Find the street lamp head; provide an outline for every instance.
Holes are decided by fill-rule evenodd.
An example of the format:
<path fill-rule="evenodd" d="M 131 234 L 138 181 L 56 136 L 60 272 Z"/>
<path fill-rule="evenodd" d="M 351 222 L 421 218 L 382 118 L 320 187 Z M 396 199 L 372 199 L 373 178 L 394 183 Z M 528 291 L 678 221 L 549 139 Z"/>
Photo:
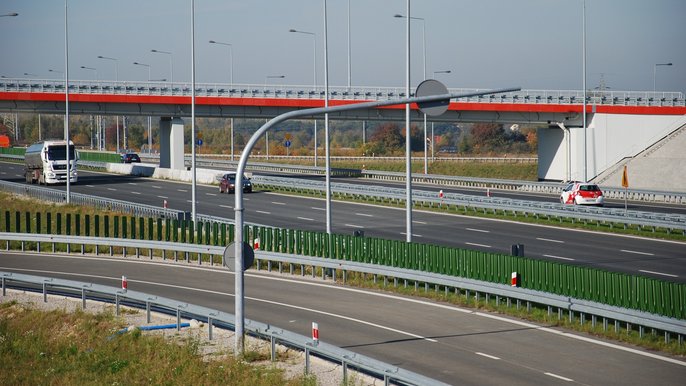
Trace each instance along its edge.
<path fill-rule="evenodd" d="M 397 18 L 403 18 L 406 17 L 400 14 L 395 14 L 394 17 Z"/>
<path fill-rule="evenodd" d="M 0 15 L 1 16 L 14 17 L 18 16 L 18 13 L 14 12 L 16 13 L 11 13 Z"/>
<path fill-rule="evenodd" d="M 293 29 L 289 29 L 289 32 L 299 32 L 297 30 Z"/>
<path fill-rule="evenodd" d="M 152 48 L 151 52 L 159 52 L 157 50 L 153 49 Z"/>
<path fill-rule="evenodd" d="M 216 41 L 212 40 L 209 40 L 209 43 L 214 44 L 216 44 Z"/>

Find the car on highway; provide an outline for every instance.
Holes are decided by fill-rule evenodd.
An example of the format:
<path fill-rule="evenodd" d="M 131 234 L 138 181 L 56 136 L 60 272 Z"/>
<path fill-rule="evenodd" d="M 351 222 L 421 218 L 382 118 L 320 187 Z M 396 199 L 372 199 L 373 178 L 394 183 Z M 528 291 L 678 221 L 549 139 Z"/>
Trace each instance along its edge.
<path fill-rule="evenodd" d="M 586 205 L 591 205 L 604 206 L 604 199 L 602 191 L 596 184 L 585 182 L 572 182 L 563 189 L 560 195 L 560 202 L 563 204 Z"/>
<path fill-rule="evenodd" d="M 121 155 L 121 162 L 124 163 L 140 163 L 141 161 L 139 155 L 135 153 L 125 153 Z"/>
<path fill-rule="evenodd" d="M 231 172 L 225 174 L 220 177 L 219 190 L 220 193 L 228 193 L 230 194 L 235 192 L 236 178 L 236 172 Z M 252 193 L 252 184 L 250 179 L 243 176 L 242 186 L 243 192 L 248 193 Z"/>

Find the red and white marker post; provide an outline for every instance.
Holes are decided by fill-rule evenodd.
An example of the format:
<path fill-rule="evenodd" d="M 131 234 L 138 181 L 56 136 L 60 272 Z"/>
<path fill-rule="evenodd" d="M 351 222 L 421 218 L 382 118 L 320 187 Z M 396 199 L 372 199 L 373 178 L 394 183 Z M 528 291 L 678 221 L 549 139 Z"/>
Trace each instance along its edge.
<path fill-rule="evenodd" d="M 164 209 L 168 208 L 168 201 L 165 199 L 163 202 L 163 208 L 166 208 Z"/>
<path fill-rule="evenodd" d="M 255 238 L 253 242 L 253 249 L 255 250 L 259 250 L 260 248 L 260 240 L 259 238 Z"/>
<path fill-rule="evenodd" d="M 444 196 L 444 192 L 441 190 L 440 190 L 438 195 L 440 200 L 440 206 L 442 206 L 442 204 Z"/>
<path fill-rule="evenodd" d="M 122 276 L 122 282 L 121 284 L 122 290 L 126 291 L 128 286 L 127 278 L 126 276 Z"/>
<path fill-rule="evenodd" d="M 518 280 L 518 276 L 517 272 L 512 272 L 511 277 L 511 286 L 514 287 L 518 287 L 519 285 Z"/>
<path fill-rule="evenodd" d="M 318 323 L 314 322 L 312 322 L 312 337 L 313 343 L 316 347 L 318 345 L 319 339 L 319 332 Z"/>

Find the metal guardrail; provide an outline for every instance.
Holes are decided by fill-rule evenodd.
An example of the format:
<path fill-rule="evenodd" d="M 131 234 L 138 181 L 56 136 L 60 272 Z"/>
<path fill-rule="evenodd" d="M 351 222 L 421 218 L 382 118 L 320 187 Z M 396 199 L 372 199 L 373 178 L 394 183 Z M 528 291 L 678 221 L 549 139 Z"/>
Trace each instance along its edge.
<path fill-rule="evenodd" d="M 457 176 L 422 174 L 412 174 L 412 183 L 446 186 L 492 189 L 551 194 L 559 194 L 566 184 L 562 182 L 541 182 Z M 626 193 L 627 200 L 636 201 L 668 203 L 686 205 L 686 192 L 676 192 L 649 190 L 603 187 L 603 193 L 607 198 L 618 199 L 624 199 Z M 292 165 L 260 162 L 258 163 L 249 163 L 247 168 L 253 171 L 261 171 L 282 172 L 304 174 L 325 174 L 325 168 L 302 165 Z M 359 177 L 370 179 L 393 181 L 405 181 L 406 173 L 355 169 L 332 168 L 332 176 L 340 176 Z M 198 167 L 225 169 L 235 169 L 238 161 L 232 161 L 204 158 L 200 158 L 195 160 Z M 191 158 L 186 158 L 189 167 Z"/>
<path fill-rule="evenodd" d="M 108 198 L 94 196 L 71 192 L 70 203 L 80 205 L 88 205 L 100 209 L 117 211 L 131 214 L 137 216 L 145 216 L 167 218 L 183 219 L 188 216 L 186 212 L 170 209 Z M 0 190 L 14 194 L 23 195 L 46 201 L 61 203 L 66 203 L 66 192 L 60 190 L 0 180 Z"/>
<path fill-rule="evenodd" d="M 195 83 L 196 96 L 213 97 L 312 99 L 324 99 L 326 89 L 322 86 L 250 84 Z M 181 82 L 94 81 L 81 80 L 69 80 L 70 93 L 83 94 L 180 96 L 191 96 L 191 83 Z M 595 91 L 591 90 L 586 93 L 586 103 L 599 105 L 640 106 L 684 106 L 686 101 L 682 92 L 623 91 L 609 90 Z M 539 104 L 583 104 L 584 90 L 521 90 L 500 95 L 480 96 L 459 99 L 464 102 L 491 103 Z M 377 100 L 390 100 L 405 97 L 405 89 L 401 87 L 385 87 L 363 86 L 350 87 L 338 86 L 329 86 L 330 99 L 370 101 Z M 47 79 L 4 78 L 0 80 L 0 92 L 23 92 L 64 93 L 64 84 L 63 80 Z M 483 89 L 450 88 L 448 93 L 474 93 L 488 91 Z"/>
<path fill-rule="evenodd" d="M 563 310 L 568 312 L 571 320 L 576 313 L 584 321 L 587 314 L 594 325 L 597 317 L 602 318 L 605 326 L 608 319 L 615 321 L 615 329 L 619 322 L 639 326 L 642 332 L 644 327 L 664 331 L 666 342 L 670 339 L 670 334 L 676 334 L 680 343 L 686 333 L 686 321 L 657 315 L 636 310 L 629 309 L 527 289 L 451 276 L 345 260 L 327 259 L 255 250 L 255 257 L 258 262 L 263 261 L 279 263 L 279 272 L 282 272 L 281 263 L 322 268 L 323 280 L 327 270 L 342 270 L 344 284 L 347 272 L 359 272 L 384 277 L 384 281 L 391 278 L 414 282 L 416 287 L 419 283 L 444 287 L 446 292 L 450 288 L 466 290 L 466 296 L 470 298 L 472 290 L 477 298 L 482 294 L 488 299 L 493 295 L 499 303 L 501 296 L 509 303 L 513 300 L 526 302 L 528 308 L 532 303 L 548 306 L 548 313 L 552 314 L 552 308 L 557 308 L 559 318 Z M 179 243 L 124 239 L 0 232 L 0 240 L 6 240 L 8 250 L 10 241 L 21 241 L 23 251 L 25 242 L 37 242 L 37 251 L 40 252 L 40 243 L 108 246 L 112 256 L 112 247 L 125 247 L 151 251 L 149 256 L 152 260 L 152 250 L 158 250 L 183 252 L 187 263 L 193 263 L 188 254 L 207 254 L 215 256 L 223 256 L 225 247 Z M 202 260 L 198 258 L 196 263 L 200 265 Z M 210 264 L 214 265 L 214 259 L 210 258 Z M 222 264 L 220 257 L 216 264 Z"/>
<path fill-rule="evenodd" d="M 45 302 L 50 291 L 81 298 L 84 310 L 89 295 L 98 301 L 107 298 L 116 305 L 116 312 L 119 313 L 119 305 L 123 303 L 129 306 L 145 309 L 147 313 L 147 320 L 150 320 L 150 310 L 175 315 L 178 327 L 182 318 L 207 321 L 208 331 L 211 340 L 213 326 L 234 329 L 235 316 L 232 314 L 168 298 L 131 290 L 90 283 L 6 272 L 0 272 L 3 296 L 6 296 L 6 287 L 16 287 L 28 289 L 25 284 L 41 287 Z M 305 355 L 306 371 L 309 372 L 309 357 L 313 355 L 334 363 L 342 365 L 344 379 L 346 379 L 348 369 L 353 369 L 382 380 L 384 384 L 419 385 L 438 386 L 447 384 L 430 378 L 336 346 L 320 341 L 315 344 L 311 338 L 267 324 L 252 320 L 246 320 L 246 330 L 254 336 L 271 342 L 271 357 L 276 359 L 275 344 L 282 344 L 304 351 Z"/>
<path fill-rule="evenodd" d="M 436 206 L 447 205 L 468 206 L 488 210 L 498 210 L 512 212 L 521 212 L 526 214 L 550 216 L 560 218 L 580 219 L 681 230 L 686 232 L 686 215 L 658 213 L 610 208 L 603 208 L 567 205 L 554 203 L 468 195 L 453 193 L 444 193 L 444 197 L 440 198 L 437 191 L 428 191 L 413 189 L 413 201 L 429 203 Z M 405 190 L 400 188 L 349 184 L 345 183 L 331 183 L 331 192 L 352 196 L 362 196 L 396 200 L 401 202 L 405 201 Z M 255 184 L 270 185 L 304 190 L 325 191 L 325 183 L 321 181 L 280 177 L 253 175 L 252 179 Z"/>

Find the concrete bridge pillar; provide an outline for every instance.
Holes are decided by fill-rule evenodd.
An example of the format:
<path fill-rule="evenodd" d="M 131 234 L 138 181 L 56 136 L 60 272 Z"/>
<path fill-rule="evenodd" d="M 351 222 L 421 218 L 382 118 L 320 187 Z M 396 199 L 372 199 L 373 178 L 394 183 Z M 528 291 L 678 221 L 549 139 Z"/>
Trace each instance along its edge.
<path fill-rule="evenodd" d="M 184 122 L 181 118 L 173 117 L 160 117 L 160 168 L 181 169 L 185 169 L 184 158 Z"/>

